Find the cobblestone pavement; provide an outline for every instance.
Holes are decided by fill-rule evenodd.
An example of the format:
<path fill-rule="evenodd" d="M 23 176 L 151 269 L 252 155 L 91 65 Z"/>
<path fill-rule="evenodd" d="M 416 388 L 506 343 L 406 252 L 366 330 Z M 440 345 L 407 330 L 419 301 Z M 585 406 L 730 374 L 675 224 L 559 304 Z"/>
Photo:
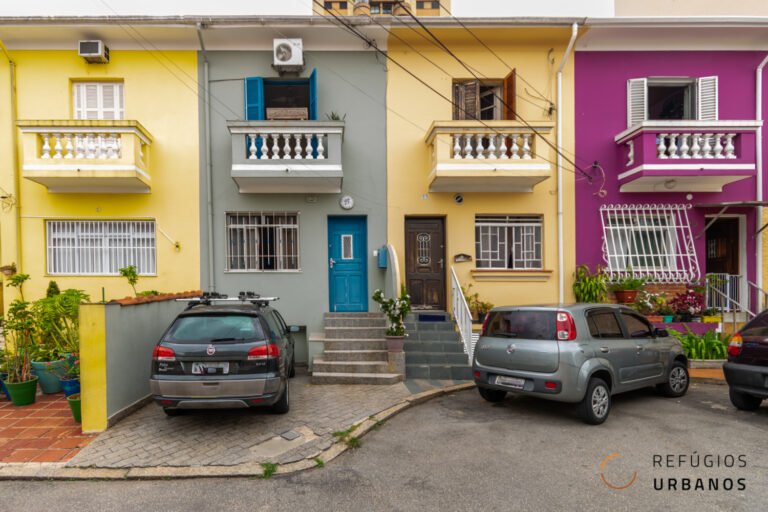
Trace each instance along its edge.
<path fill-rule="evenodd" d="M 389 386 L 371 385 L 311 385 L 307 375 L 300 373 L 291 382 L 291 411 L 285 415 L 276 415 L 264 409 L 222 411 L 218 410 L 188 412 L 177 417 L 167 417 L 158 405 L 149 404 L 100 435 L 68 463 L 68 467 L 122 468 L 164 466 L 228 466 L 267 462 L 284 464 L 310 457 L 334 443 L 333 432 L 345 429 L 351 425 L 395 404 L 410 395 L 433 388 L 454 384 L 454 381 L 410 381 Z"/>

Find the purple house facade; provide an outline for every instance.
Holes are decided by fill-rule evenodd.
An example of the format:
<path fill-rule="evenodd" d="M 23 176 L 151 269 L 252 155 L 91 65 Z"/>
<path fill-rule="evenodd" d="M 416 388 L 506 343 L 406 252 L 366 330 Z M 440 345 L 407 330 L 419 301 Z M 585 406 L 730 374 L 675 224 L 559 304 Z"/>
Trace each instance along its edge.
<path fill-rule="evenodd" d="M 766 51 L 577 51 L 575 57 L 576 154 L 585 167 L 592 161 L 591 178 L 576 181 L 576 264 L 601 265 L 611 276 L 642 275 L 662 285 L 678 285 L 716 275 L 710 282 L 719 291 L 708 291 L 710 306 L 756 308 L 759 230 L 763 224 L 758 217 L 758 145 L 766 142 L 758 140 L 761 122 L 756 121 L 756 70 L 766 55 Z M 768 100 L 763 86 L 763 119 Z"/>

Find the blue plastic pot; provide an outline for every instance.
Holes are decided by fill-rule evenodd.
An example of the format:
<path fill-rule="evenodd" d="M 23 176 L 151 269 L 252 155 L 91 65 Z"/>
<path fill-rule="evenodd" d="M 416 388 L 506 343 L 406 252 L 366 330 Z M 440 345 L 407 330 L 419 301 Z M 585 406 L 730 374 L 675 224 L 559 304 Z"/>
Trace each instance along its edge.
<path fill-rule="evenodd" d="M 41 391 L 45 394 L 51 394 L 61 392 L 62 389 L 59 381 L 60 377 L 64 375 L 65 371 L 65 361 L 57 360 L 56 361 L 46 362 L 33 361 L 31 364 L 32 368 L 32 373 L 38 377 Z"/>
<path fill-rule="evenodd" d="M 76 394 L 80 393 L 80 383 L 79 379 L 73 379 L 60 379 L 60 385 L 66 397 Z"/>
<path fill-rule="evenodd" d="M 0 374 L 0 388 L 2 392 L 6 397 L 8 400 L 12 400 L 11 399 L 10 395 L 6 387 L 4 382 L 7 377 L 7 374 L 3 373 L 4 374 Z"/>

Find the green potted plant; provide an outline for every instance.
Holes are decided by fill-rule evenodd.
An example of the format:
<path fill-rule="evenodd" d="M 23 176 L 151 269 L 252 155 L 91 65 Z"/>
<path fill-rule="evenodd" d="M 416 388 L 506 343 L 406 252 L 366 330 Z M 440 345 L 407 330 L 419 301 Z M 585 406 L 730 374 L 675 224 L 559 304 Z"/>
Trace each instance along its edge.
<path fill-rule="evenodd" d="M 9 401 L 11 399 L 7 389 L 4 382 L 7 378 L 7 364 L 5 358 L 5 351 L 0 352 L 0 390 L 6 397 Z"/>
<path fill-rule="evenodd" d="M 67 397 L 68 402 L 74 421 L 81 424 L 81 395 L 78 391 L 78 393 L 71 395 Z"/>
<path fill-rule="evenodd" d="M 64 375 L 60 377 L 60 384 L 62 389 L 67 397 L 80 392 L 80 364 L 79 355 L 76 353 L 72 353 L 60 358 L 64 365 L 65 371 Z"/>
<path fill-rule="evenodd" d="M 4 357 L 6 376 L 3 380 L 11 401 L 15 405 L 28 405 L 35 402 L 38 378 L 32 374 L 31 367 L 30 353 L 34 328 L 34 322 L 27 303 L 20 299 L 16 299 L 10 304 L 5 322 L 5 353 Z"/>
<path fill-rule="evenodd" d="M 463 287 L 461 288 L 471 314 L 473 323 L 482 323 L 486 315 L 494 306 L 492 303 L 480 300 L 478 292 L 470 293 L 470 291 L 473 285 L 469 284 L 466 289 Z"/>
<path fill-rule="evenodd" d="M 586 303 L 601 303 L 606 301 L 608 288 L 608 277 L 603 271 L 600 265 L 598 265 L 595 272 L 591 273 L 589 266 L 585 264 L 581 264 L 576 269 L 574 276 L 573 290 L 577 302 Z"/>
<path fill-rule="evenodd" d="M 609 286 L 610 291 L 613 292 L 616 298 L 617 302 L 625 304 L 631 304 L 635 302 L 639 293 L 645 285 L 646 279 L 642 277 L 636 277 L 631 274 L 629 274 L 613 280 Z"/>
<path fill-rule="evenodd" d="M 401 288 L 400 296 L 396 298 L 387 299 L 381 290 L 377 289 L 372 296 L 373 300 L 378 303 L 380 308 L 387 318 L 388 322 L 388 327 L 386 333 L 387 347 L 389 352 L 402 352 L 404 344 L 404 339 L 406 335 L 405 328 L 405 319 L 411 309 L 411 300 L 404 284 Z"/>
<path fill-rule="evenodd" d="M 702 322 L 707 323 L 721 323 L 722 319 L 720 312 L 717 308 L 708 308 L 702 311 Z"/>
<path fill-rule="evenodd" d="M 664 323 L 669 323 L 673 322 L 674 318 L 674 309 L 670 306 L 668 301 L 664 298 L 663 304 L 660 305 L 658 309 L 658 314 L 662 316 Z"/>

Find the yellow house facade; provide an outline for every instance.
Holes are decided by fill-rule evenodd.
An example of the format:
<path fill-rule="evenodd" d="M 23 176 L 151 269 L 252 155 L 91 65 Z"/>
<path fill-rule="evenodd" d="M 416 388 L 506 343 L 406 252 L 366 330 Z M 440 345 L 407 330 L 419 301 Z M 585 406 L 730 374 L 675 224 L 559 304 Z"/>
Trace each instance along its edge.
<path fill-rule="evenodd" d="M 84 289 L 94 301 L 131 296 L 133 291 L 117 269 L 134 264 L 141 275 L 137 289 L 170 292 L 197 289 L 200 283 L 199 204 L 199 137 L 196 51 L 113 49 L 106 63 L 89 63 L 78 54 L 76 34 L 63 43 L 56 36 L 56 26 L 45 43 L 56 49 L 26 49 L 23 38 L 5 40 L 7 49 L 0 57 L 0 182 L 3 197 L 0 215 L 0 264 L 7 268 L 4 273 L 21 272 L 31 276 L 24 289 L 27 300 L 42 297 L 50 280 L 55 280 L 60 288 Z M 16 297 L 14 289 L 3 286 L 5 307 Z"/>
<path fill-rule="evenodd" d="M 429 41 L 430 36 L 407 29 L 393 29 L 387 45 L 389 54 L 387 99 L 388 115 L 388 239 L 397 254 L 401 281 L 407 286 L 415 308 L 449 309 L 460 285 L 480 301 L 500 305 L 547 303 L 572 300 L 571 279 L 575 267 L 573 215 L 558 215 L 558 143 L 562 146 L 560 202 L 562 212 L 572 212 L 576 171 L 572 164 L 574 147 L 573 56 L 564 61 L 561 78 L 562 98 L 557 100 L 557 73 L 574 32 L 565 24 L 559 27 L 472 28 L 473 35 L 465 28 L 435 28 L 431 30 L 459 60 Z M 562 131 L 558 142 L 558 109 Z M 558 222 L 562 222 L 562 236 L 558 236 Z"/>

